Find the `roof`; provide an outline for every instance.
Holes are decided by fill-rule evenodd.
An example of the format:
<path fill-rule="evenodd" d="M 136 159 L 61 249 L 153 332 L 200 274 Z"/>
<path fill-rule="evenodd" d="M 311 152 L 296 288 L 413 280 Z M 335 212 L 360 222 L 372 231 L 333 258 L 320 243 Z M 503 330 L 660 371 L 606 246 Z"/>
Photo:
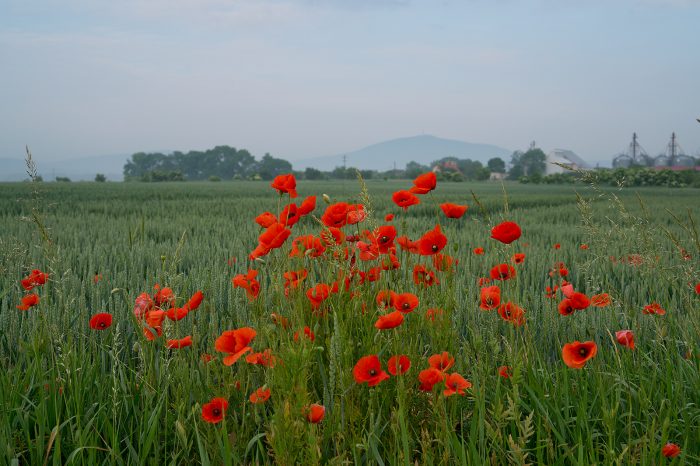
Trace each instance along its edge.
<path fill-rule="evenodd" d="M 570 163 L 572 163 L 581 168 L 590 168 L 589 164 L 572 151 L 564 149 L 554 149 L 547 154 L 547 158 L 557 158 L 564 159 Z"/>

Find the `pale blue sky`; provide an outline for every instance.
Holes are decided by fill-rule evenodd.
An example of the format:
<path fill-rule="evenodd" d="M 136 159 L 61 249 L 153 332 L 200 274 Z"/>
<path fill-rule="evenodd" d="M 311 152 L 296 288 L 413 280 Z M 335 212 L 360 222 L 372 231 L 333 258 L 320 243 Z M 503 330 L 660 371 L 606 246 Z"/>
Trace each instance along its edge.
<path fill-rule="evenodd" d="M 41 157 L 54 159 L 155 150 L 200 149 L 226 144 L 292 159 L 340 153 L 391 138 L 427 133 L 449 138 L 500 145 L 510 149 L 525 147 L 533 138 L 544 148 L 570 148 L 589 161 L 605 160 L 626 147 L 633 131 L 638 131 L 642 145 L 654 155 L 663 149 L 672 131 L 677 131 L 682 148 L 696 156 L 700 147 L 700 39 L 700 0 L 467 0 L 463 1 L 359 0 L 0 0 L 0 157 L 21 157 L 26 143 Z"/>

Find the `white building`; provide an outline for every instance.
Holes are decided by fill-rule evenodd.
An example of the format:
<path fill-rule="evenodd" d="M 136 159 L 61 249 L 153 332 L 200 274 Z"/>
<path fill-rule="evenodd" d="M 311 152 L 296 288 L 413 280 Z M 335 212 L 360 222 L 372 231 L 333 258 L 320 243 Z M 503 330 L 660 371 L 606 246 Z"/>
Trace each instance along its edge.
<path fill-rule="evenodd" d="M 568 172 L 566 169 L 556 164 L 557 163 L 569 166 L 573 169 L 590 169 L 590 166 L 582 159 L 572 151 L 564 149 L 553 149 L 546 155 L 546 175 Z"/>

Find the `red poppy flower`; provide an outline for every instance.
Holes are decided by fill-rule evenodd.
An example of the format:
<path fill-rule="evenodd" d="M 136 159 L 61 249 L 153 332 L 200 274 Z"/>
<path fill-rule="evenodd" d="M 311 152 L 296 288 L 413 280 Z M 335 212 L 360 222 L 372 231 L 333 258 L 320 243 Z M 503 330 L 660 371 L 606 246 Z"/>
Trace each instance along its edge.
<path fill-rule="evenodd" d="M 305 413 L 306 418 L 310 423 L 316 424 L 322 421 L 325 415 L 325 406 L 318 404 L 312 404 L 306 408 Z"/>
<path fill-rule="evenodd" d="M 228 401 L 224 398 L 213 398 L 209 403 L 202 405 L 202 418 L 207 422 L 215 424 L 223 420 L 225 413 L 228 408 Z"/>
<path fill-rule="evenodd" d="M 586 250 L 590 248 L 589 247 L 587 244 L 581 244 L 579 248 L 582 250 Z"/>
<path fill-rule="evenodd" d="M 161 336 L 162 336 L 162 327 L 143 327 L 142 329 L 144 337 L 149 341 L 153 341 Z"/>
<path fill-rule="evenodd" d="M 700 295 L 700 282 L 698 282 L 695 286 L 695 292 L 696 294 Z"/>
<path fill-rule="evenodd" d="M 663 315 L 667 312 L 658 303 L 654 302 L 651 303 L 651 304 L 644 306 L 643 311 L 641 311 L 645 314 L 652 314 Z"/>
<path fill-rule="evenodd" d="M 170 308 L 170 309 L 166 311 L 166 317 L 171 320 L 176 321 L 178 321 L 186 317 L 189 312 L 185 307 L 181 307 L 183 308 Z"/>
<path fill-rule="evenodd" d="M 395 298 L 399 295 L 390 290 L 381 290 L 377 295 L 375 300 L 378 306 L 383 309 L 387 309 L 389 307 L 394 307 Z"/>
<path fill-rule="evenodd" d="M 356 204 L 354 205 L 350 204 L 348 208 L 347 215 L 347 225 L 353 225 L 362 222 L 366 217 L 366 212 L 363 204 Z"/>
<path fill-rule="evenodd" d="M 144 317 L 144 325 L 142 329 L 145 338 L 151 342 L 162 335 L 162 324 L 166 316 L 166 312 L 159 309 L 147 311 Z"/>
<path fill-rule="evenodd" d="M 326 245 L 330 246 L 333 245 L 341 245 L 345 241 L 346 237 L 344 233 L 339 228 L 331 227 L 327 227 L 327 229 L 324 229 L 319 235 Z"/>
<path fill-rule="evenodd" d="M 512 262 L 516 264 L 520 264 L 524 262 L 526 255 L 523 253 L 517 253 L 512 256 Z"/>
<path fill-rule="evenodd" d="M 303 337 L 307 339 L 312 342 L 315 340 L 315 335 L 313 331 L 307 326 L 305 326 L 302 333 L 303 333 Z M 294 341 L 298 341 L 299 339 L 300 334 L 299 332 L 295 332 L 294 337 Z"/>
<path fill-rule="evenodd" d="M 411 193 L 418 194 L 425 194 L 435 189 L 437 181 L 436 174 L 432 172 L 428 172 L 417 176 L 413 182 L 414 186 L 410 190 Z"/>
<path fill-rule="evenodd" d="M 388 314 L 380 316 L 374 325 L 377 329 L 382 330 L 386 330 L 398 327 L 402 324 L 404 320 L 404 316 L 402 312 L 398 311 L 395 311 Z"/>
<path fill-rule="evenodd" d="M 495 239 L 505 244 L 509 244 L 521 237 L 521 229 L 518 224 L 514 222 L 507 221 L 499 224 L 492 228 L 491 233 L 491 238 Z"/>
<path fill-rule="evenodd" d="M 473 253 L 476 255 L 483 255 L 484 253 L 484 249 L 482 247 L 478 247 L 473 249 Z"/>
<path fill-rule="evenodd" d="M 561 246 L 559 243 L 557 243 L 553 245 L 553 248 L 558 250 L 559 248 L 560 250 Z"/>
<path fill-rule="evenodd" d="M 595 356 L 597 352 L 597 346 L 595 342 L 591 341 L 583 342 L 575 341 L 575 342 L 564 344 L 562 351 L 562 357 L 565 364 L 570 368 L 581 369 L 586 363 L 589 360 Z"/>
<path fill-rule="evenodd" d="M 325 252 L 326 248 L 320 238 L 313 235 L 304 235 L 294 239 L 292 243 L 292 248 L 289 255 L 291 257 L 304 257 L 306 256 L 315 258 L 320 256 Z"/>
<path fill-rule="evenodd" d="M 465 394 L 465 390 L 473 386 L 469 381 L 463 378 L 459 373 L 453 373 L 445 377 L 445 382 L 446 388 L 443 392 L 444 396 L 448 397 L 457 394 L 464 396 Z"/>
<path fill-rule="evenodd" d="M 436 384 L 442 382 L 446 376 L 444 372 L 437 369 L 432 366 L 431 368 L 424 370 L 419 373 L 418 379 L 420 383 L 419 389 L 422 391 L 431 392 Z"/>
<path fill-rule="evenodd" d="M 148 293 L 141 293 L 135 300 L 135 305 L 133 311 L 136 317 L 140 319 L 150 310 L 154 308 L 154 303 Z"/>
<path fill-rule="evenodd" d="M 511 323 L 515 326 L 519 326 L 525 324 L 525 311 L 520 307 L 516 305 L 511 302 L 507 302 L 500 305 L 498 309 L 498 313 L 501 318 L 506 321 Z"/>
<path fill-rule="evenodd" d="M 577 310 L 581 310 L 585 309 L 589 306 L 591 302 L 589 298 L 585 294 L 578 292 L 573 292 L 568 297 L 571 307 Z"/>
<path fill-rule="evenodd" d="M 28 276 L 21 280 L 21 284 L 24 289 L 30 292 L 34 287 L 44 285 L 48 278 L 48 274 L 41 271 L 37 269 L 33 269 Z"/>
<path fill-rule="evenodd" d="M 289 194 L 290 198 L 297 198 L 296 185 L 296 180 L 293 174 L 283 174 L 275 177 L 271 184 L 271 187 L 277 190 L 281 195 L 285 193 Z"/>
<path fill-rule="evenodd" d="M 157 291 L 153 298 L 156 305 L 160 307 L 169 306 L 167 307 L 172 307 L 175 301 L 175 296 L 171 288 L 167 287 L 162 288 L 161 289 L 159 285 L 155 285 Z"/>
<path fill-rule="evenodd" d="M 426 268 L 422 265 L 418 264 L 414 266 L 413 275 L 413 280 L 416 285 L 430 286 L 434 285 L 439 284 L 439 281 L 435 275 L 435 272 Z"/>
<path fill-rule="evenodd" d="M 396 237 L 397 233 L 396 228 L 390 225 L 380 226 L 374 233 L 372 239 L 377 243 L 379 252 L 384 254 L 388 253 L 390 249 L 394 247 L 394 241 Z"/>
<path fill-rule="evenodd" d="M 324 283 L 320 283 L 313 288 L 307 290 L 306 295 L 311 303 L 313 308 L 316 309 L 329 297 L 331 289 L 328 285 Z"/>
<path fill-rule="evenodd" d="M 409 313 L 413 311 L 419 304 L 419 300 L 417 296 L 411 293 L 402 293 L 394 296 L 393 307 L 398 311 L 405 313 Z"/>
<path fill-rule="evenodd" d="M 302 282 L 306 279 L 308 275 L 308 271 L 306 269 L 302 269 L 298 271 L 288 271 L 283 274 L 284 281 L 285 295 L 287 296 L 290 289 L 295 289 L 299 287 Z"/>
<path fill-rule="evenodd" d="M 511 377 L 512 375 L 511 373 L 512 369 L 508 366 L 503 365 L 505 366 L 500 366 L 498 369 L 499 376 L 506 379 Z"/>
<path fill-rule="evenodd" d="M 25 311 L 39 304 L 40 299 L 37 294 L 29 294 L 21 297 L 21 304 L 16 306 L 17 309 Z"/>
<path fill-rule="evenodd" d="M 113 319 L 111 314 L 107 313 L 99 313 L 92 316 L 89 323 L 91 329 L 98 330 L 104 330 L 110 327 L 112 323 Z"/>
<path fill-rule="evenodd" d="M 291 227 L 297 223 L 301 217 L 298 213 L 298 209 L 295 203 L 291 203 L 286 205 L 280 214 L 279 221 L 282 224 L 288 227 Z"/>
<path fill-rule="evenodd" d="M 447 243 L 447 237 L 441 232 L 440 225 L 436 225 L 434 229 L 424 234 L 418 241 L 419 254 L 424 255 L 431 255 L 439 253 L 444 248 Z"/>
<path fill-rule="evenodd" d="M 368 355 L 370 356 L 365 356 L 359 359 L 353 369 L 353 375 L 356 383 L 360 384 L 366 382 L 370 388 L 377 385 L 390 377 L 388 374 L 381 369 L 381 365 L 379 359 L 376 355 Z"/>
<path fill-rule="evenodd" d="M 256 331 L 249 327 L 245 327 L 238 329 L 224 331 L 221 336 L 216 339 L 215 344 L 215 349 L 220 352 L 229 354 L 223 360 L 224 365 L 229 366 L 233 364 L 244 354 L 253 349 L 249 345 L 256 335 Z"/>
<path fill-rule="evenodd" d="M 410 369 L 411 363 L 410 359 L 405 355 L 391 356 L 388 362 L 388 370 L 390 374 L 394 376 L 401 375 L 405 373 Z"/>
<path fill-rule="evenodd" d="M 273 224 L 277 223 L 277 219 L 275 215 L 270 212 L 265 212 L 255 217 L 255 222 L 263 228 L 268 228 Z"/>
<path fill-rule="evenodd" d="M 466 212 L 469 207 L 465 205 L 461 205 L 450 203 L 444 203 L 440 205 L 442 210 L 447 218 L 461 218 Z"/>
<path fill-rule="evenodd" d="M 181 339 L 175 339 L 167 340 L 166 345 L 167 349 L 180 349 L 191 346 L 193 342 L 191 336 L 187 336 Z"/>
<path fill-rule="evenodd" d="M 394 217 L 394 214 L 389 213 L 391 214 L 386 214 L 384 218 L 386 222 L 388 222 L 393 221 Z"/>
<path fill-rule="evenodd" d="M 676 444 L 670 442 L 665 445 L 664 446 L 661 451 L 663 456 L 667 458 L 674 458 L 680 455 L 681 451 L 680 447 Z"/>
<path fill-rule="evenodd" d="M 633 350 L 635 348 L 634 335 L 632 331 L 628 330 L 621 330 L 616 332 L 615 336 L 619 344 Z"/>
<path fill-rule="evenodd" d="M 407 251 L 413 254 L 419 254 L 419 241 L 412 241 L 406 236 L 401 236 L 396 239 L 396 241 L 402 249 Z"/>
<path fill-rule="evenodd" d="M 93 283 L 96 284 L 101 280 L 102 280 L 103 276 L 102 274 L 95 274 L 95 276 L 93 278 Z"/>
<path fill-rule="evenodd" d="M 283 223 L 275 223 L 266 229 L 259 237 L 259 244 L 264 246 L 269 249 L 275 249 L 281 247 L 291 234 L 291 230 L 287 229 Z"/>
<path fill-rule="evenodd" d="M 270 398 L 271 392 L 269 388 L 260 387 L 253 392 L 249 397 L 249 401 L 254 404 L 261 404 L 265 402 Z"/>
<path fill-rule="evenodd" d="M 277 363 L 277 359 L 272 353 L 271 349 L 267 349 L 262 352 L 254 353 L 246 355 L 246 362 L 250 364 L 257 365 L 261 365 L 265 367 L 273 368 Z"/>
<path fill-rule="evenodd" d="M 428 362 L 430 366 L 441 371 L 446 371 L 453 366 L 455 361 L 453 357 L 446 351 L 441 353 L 433 355 L 428 358 Z"/>
<path fill-rule="evenodd" d="M 408 191 L 400 190 L 401 191 L 394 192 L 392 196 L 392 200 L 397 206 L 402 207 L 405 211 L 409 207 L 420 203 L 420 200 L 415 195 Z"/>
<path fill-rule="evenodd" d="M 605 307 L 611 304 L 611 298 L 609 294 L 607 293 L 600 293 L 602 294 L 598 294 L 591 297 L 591 304 L 596 307 Z"/>
<path fill-rule="evenodd" d="M 489 286 L 481 288 L 481 301 L 480 308 L 484 310 L 489 310 L 496 309 L 500 305 L 501 291 L 498 286 Z"/>
<path fill-rule="evenodd" d="M 321 219 L 325 226 L 340 228 L 347 224 L 347 220 L 348 212 L 350 208 L 349 204 L 342 202 L 328 205 Z"/>
<path fill-rule="evenodd" d="M 576 309 L 573 307 L 570 299 L 567 298 L 563 300 L 558 304 L 558 312 L 562 315 L 566 316 L 570 315 L 575 312 Z"/>
<path fill-rule="evenodd" d="M 232 278 L 232 284 L 234 288 L 241 288 L 245 289 L 248 297 L 251 301 L 257 298 L 260 292 L 260 283 L 256 279 L 258 272 L 259 271 L 251 269 L 245 275 L 239 274 Z"/>
<path fill-rule="evenodd" d="M 495 280 L 507 280 L 512 278 L 516 276 L 516 271 L 514 267 L 508 264 L 503 263 L 495 266 L 490 270 L 490 277 Z"/>
<path fill-rule="evenodd" d="M 298 209 L 298 216 L 304 216 L 309 214 L 315 209 L 316 205 L 316 196 L 307 196 L 302 202 Z"/>

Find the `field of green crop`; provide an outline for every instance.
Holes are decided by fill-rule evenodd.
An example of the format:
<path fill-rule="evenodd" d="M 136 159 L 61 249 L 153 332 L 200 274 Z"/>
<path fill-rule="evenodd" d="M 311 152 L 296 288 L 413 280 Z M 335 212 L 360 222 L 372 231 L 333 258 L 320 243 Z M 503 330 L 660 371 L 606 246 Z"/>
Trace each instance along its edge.
<path fill-rule="evenodd" d="M 623 189 L 479 183 L 442 183 L 405 212 L 391 201 L 393 191 L 411 188 L 412 182 L 379 182 L 316 182 L 298 181 L 299 201 L 316 194 L 316 209 L 293 226 L 290 239 L 257 262 L 247 259 L 263 230 L 253 219 L 266 210 L 276 215 L 289 201 L 263 182 L 199 183 L 21 183 L 0 185 L 0 464 L 36 465 L 93 464 L 470 464 L 700 464 L 700 296 L 694 289 L 700 281 L 700 202 L 696 189 Z M 383 262 L 345 259 L 345 247 L 357 254 L 357 242 L 329 246 L 324 253 L 288 257 L 294 237 L 322 232 L 319 220 L 327 207 L 323 194 L 332 202 L 362 203 L 369 215 L 361 224 L 343 226 L 344 233 L 368 241 L 363 231 L 390 224 L 413 241 L 440 224 L 448 243 L 441 252 L 456 259 L 451 268 L 436 271 L 433 258 L 395 249 L 400 268 L 381 271 L 376 281 L 353 279 L 346 291 L 344 280 L 352 270 L 366 272 Z M 134 315 L 135 299 L 144 292 L 154 295 L 154 284 L 173 289 L 178 308 L 200 289 L 205 299 L 182 319 L 162 321 L 162 336 L 151 341 L 144 336 L 144 322 Z M 457 373 L 472 384 L 463 394 L 446 395 L 442 379 L 427 391 L 419 389 L 419 374 L 430 367 L 429 357 L 447 351 L 455 362 L 442 376 Z M 361 357 L 377 354 L 383 372 L 391 355 L 407 355 L 411 368 L 372 387 L 358 382 L 353 370 Z M 378 330 L 374 323 L 386 312 L 375 300 L 381 290 L 415 294 L 420 302 L 396 329 Z M 561 289 L 548 299 L 545 288 L 561 284 L 563 268 L 575 290 L 590 296 L 609 293 L 611 304 L 560 315 Z M 224 331 L 245 327 L 256 329 L 251 350 L 229 367 L 214 344 Z M 492 310 L 480 310 L 480 289 L 500 285 L 502 302 L 510 301 L 525 310 L 525 324 L 516 326 Z M 579 369 L 568 367 L 561 356 L 564 344 L 593 340 L 598 352 Z M 33 289 L 41 302 L 25 311 L 16 309 L 27 292 L 20 283 L 34 268 L 50 274 L 46 283 Z M 495 264 L 510 263 L 515 253 L 526 254 L 513 279 L 479 284 Z M 505 220 L 519 223 L 523 236 L 507 245 L 490 238 L 491 228 Z M 251 300 L 231 279 L 257 269 L 260 294 Z M 314 309 L 306 290 L 339 281 L 339 289 Z M 412 279 L 416 264 L 434 271 L 439 284 L 423 287 Z M 465 217 L 447 219 L 438 206 L 445 201 L 470 205 Z M 228 407 L 214 424 L 202 408 L 214 398 L 225 398 Z M 309 276 L 285 294 L 283 273 L 304 269 Z M 96 313 L 111 313 L 111 327 L 94 331 L 88 323 Z M 618 330 L 632 330 L 636 348 L 624 347 L 615 337 Z M 319 423 L 307 419 L 310 404 L 323 405 L 325 415 Z M 191 336 L 192 346 L 168 350 L 166 341 Z M 671 442 L 682 451 L 674 458 L 665 458 L 661 449 Z M 269 388 L 270 399 L 253 404 L 250 395 Z M 642 312 L 653 301 L 667 312 L 662 315 Z M 262 356 L 253 365 L 245 357 L 269 349 L 272 357 Z M 499 376 L 499 367 L 508 365 L 510 377 Z M 304 337 L 304 326 L 316 335 L 313 341 Z"/>

